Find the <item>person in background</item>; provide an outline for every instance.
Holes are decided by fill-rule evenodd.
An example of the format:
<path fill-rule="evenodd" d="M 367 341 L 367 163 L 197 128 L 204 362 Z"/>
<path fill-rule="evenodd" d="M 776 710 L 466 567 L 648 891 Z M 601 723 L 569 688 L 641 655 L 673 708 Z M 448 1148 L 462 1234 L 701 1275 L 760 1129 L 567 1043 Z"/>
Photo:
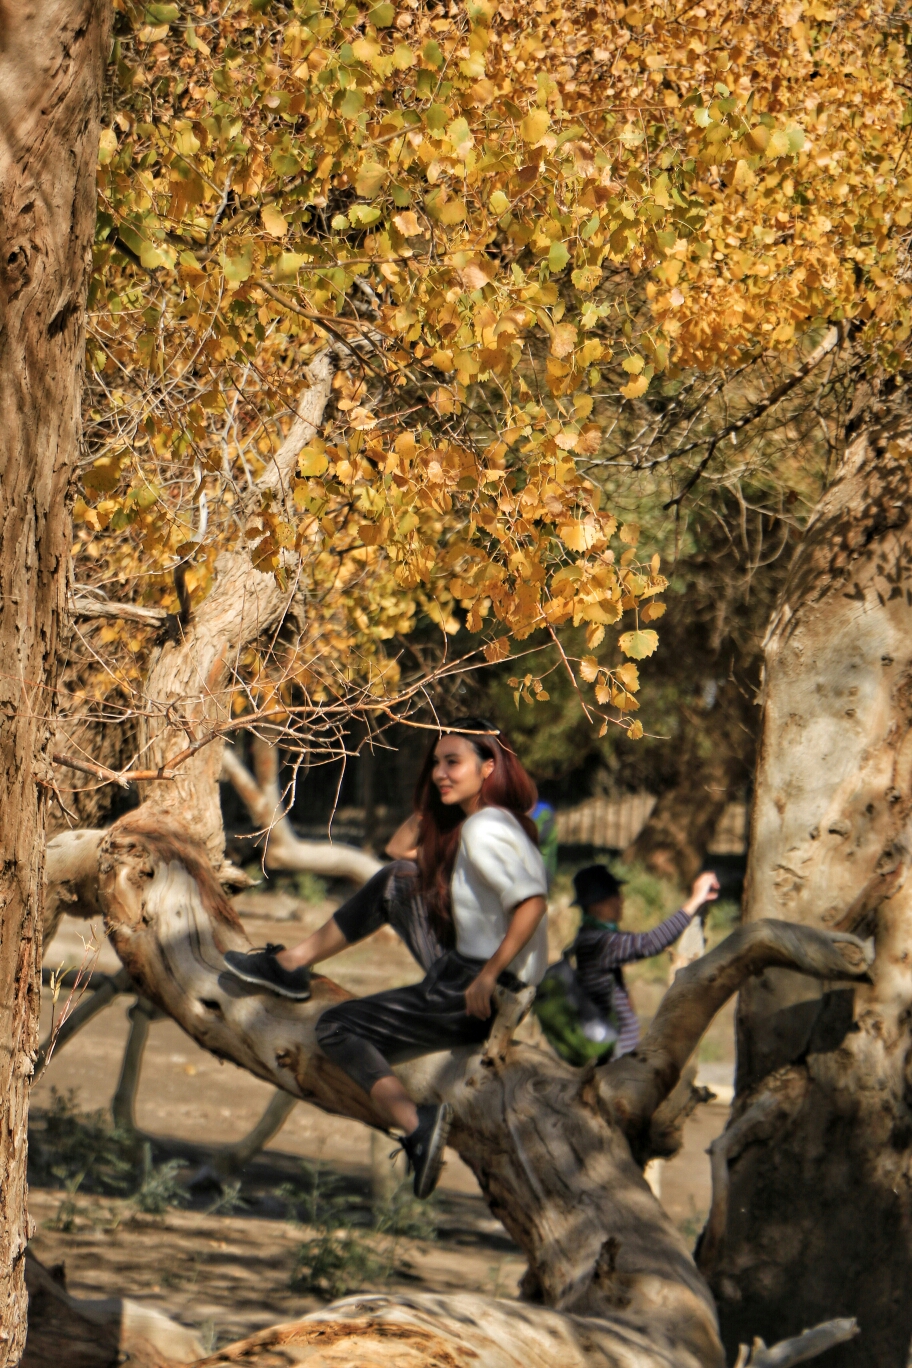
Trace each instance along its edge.
<path fill-rule="evenodd" d="M 529 814 L 538 831 L 539 847 L 548 877 L 549 889 L 557 875 L 558 858 L 558 840 L 555 810 L 549 803 L 539 800 Z"/>
<path fill-rule="evenodd" d="M 613 1054 L 614 1059 L 632 1051 L 639 1041 L 639 1022 L 630 1000 L 623 977 L 623 966 L 658 954 L 676 941 L 697 914 L 719 897 L 719 881 L 713 872 L 701 873 L 693 883 L 690 897 L 682 907 L 659 925 L 644 933 L 622 932 L 623 904 L 622 883 L 603 863 L 582 868 L 574 877 L 575 903 L 582 911 L 582 923 L 570 952 L 575 958 L 577 979 L 585 994 L 608 1020 L 614 1015 L 618 1024 L 618 1037 Z"/>
<path fill-rule="evenodd" d="M 535 787 L 505 736 L 483 718 L 464 718 L 441 730 L 429 750 L 416 786 L 415 811 L 386 847 L 395 861 L 378 872 L 320 928 L 295 947 L 225 953 L 225 965 L 237 977 L 257 988 L 302 1001 L 310 997 L 310 968 L 390 924 L 426 973 L 422 982 L 346 1001 L 324 1011 L 316 1023 L 316 1039 L 323 1053 L 369 1095 L 377 1115 L 403 1132 L 403 1145 L 415 1174 L 415 1196 L 427 1198 L 438 1180 L 452 1115 L 450 1105 L 415 1106 L 390 1064 L 486 1040 L 493 1024 L 492 996 L 498 984 L 514 992 L 541 981 L 547 966 L 547 880 L 530 811 L 537 798 Z"/>

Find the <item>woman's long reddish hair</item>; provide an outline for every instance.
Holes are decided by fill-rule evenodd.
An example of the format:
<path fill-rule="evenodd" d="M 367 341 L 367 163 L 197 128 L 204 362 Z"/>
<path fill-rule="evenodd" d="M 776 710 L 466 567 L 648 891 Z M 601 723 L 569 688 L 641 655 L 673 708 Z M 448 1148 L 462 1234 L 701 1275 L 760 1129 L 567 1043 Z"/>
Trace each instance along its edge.
<path fill-rule="evenodd" d="M 453 943 L 453 934 L 450 885 L 465 814 L 459 804 L 445 805 L 431 776 L 439 736 L 429 749 L 418 778 L 415 794 L 415 807 L 420 819 L 418 850 L 419 881 L 434 929 L 444 946 Z M 482 718 L 462 718 L 441 730 L 441 735 L 463 735 L 482 760 L 494 760 L 494 770 L 483 782 L 479 805 L 504 808 L 515 817 L 534 844 L 538 846 L 538 830 L 529 813 L 537 801 L 537 789 L 504 733 Z"/>

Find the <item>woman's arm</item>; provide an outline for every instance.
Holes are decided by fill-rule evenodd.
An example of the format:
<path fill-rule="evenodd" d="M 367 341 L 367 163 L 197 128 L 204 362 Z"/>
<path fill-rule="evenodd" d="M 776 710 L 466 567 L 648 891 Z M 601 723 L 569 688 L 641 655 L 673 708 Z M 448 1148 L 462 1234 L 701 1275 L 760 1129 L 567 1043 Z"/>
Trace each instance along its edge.
<path fill-rule="evenodd" d="M 498 949 L 466 991 L 466 1009 L 469 1014 L 487 1021 L 491 1014 L 491 998 L 499 975 L 516 957 L 530 941 L 547 910 L 547 902 L 543 896 L 534 896 L 522 902 L 514 909 L 509 927 Z"/>
<path fill-rule="evenodd" d="M 418 814 L 414 813 L 403 823 L 392 836 L 385 849 L 387 854 L 393 859 L 407 859 L 414 860 L 417 856 L 417 849 L 420 820 Z"/>

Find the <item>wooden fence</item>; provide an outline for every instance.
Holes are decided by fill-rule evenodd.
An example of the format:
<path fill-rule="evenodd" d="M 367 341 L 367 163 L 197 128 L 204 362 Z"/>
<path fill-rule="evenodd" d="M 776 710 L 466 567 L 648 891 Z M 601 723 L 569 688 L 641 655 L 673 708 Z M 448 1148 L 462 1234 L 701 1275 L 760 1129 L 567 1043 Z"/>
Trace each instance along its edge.
<path fill-rule="evenodd" d="M 647 793 L 635 793 L 618 796 L 598 795 L 571 808 L 558 810 L 556 816 L 558 839 L 561 845 L 587 845 L 601 849 L 623 851 L 636 837 L 645 825 L 656 803 L 656 797 Z M 708 848 L 710 853 L 740 855 L 746 852 L 746 807 L 744 803 L 730 803 L 724 811 Z"/>

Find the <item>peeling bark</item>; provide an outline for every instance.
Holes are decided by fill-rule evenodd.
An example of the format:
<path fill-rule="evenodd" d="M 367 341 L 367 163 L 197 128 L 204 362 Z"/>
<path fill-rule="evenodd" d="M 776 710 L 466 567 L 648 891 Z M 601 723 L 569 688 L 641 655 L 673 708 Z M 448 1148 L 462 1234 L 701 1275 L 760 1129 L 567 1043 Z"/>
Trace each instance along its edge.
<path fill-rule="evenodd" d="M 873 1368 L 905 1368 L 912 1329 L 912 1121 L 912 957 L 912 885 L 907 878 L 912 810 L 912 597 L 908 588 L 912 551 L 908 498 L 910 439 L 907 429 L 898 424 L 862 434 L 850 447 L 838 478 L 820 505 L 796 559 L 766 644 L 765 710 L 755 799 L 745 915 L 749 923 L 774 914 L 806 927 L 841 928 L 875 938 L 871 983 L 849 991 L 772 968 L 742 989 L 739 1005 L 737 1094 L 726 1141 L 728 1204 L 711 1218 L 700 1259 L 717 1297 L 729 1349 L 750 1333 L 778 1338 L 828 1316 L 856 1315 L 862 1330 L 857 1344 L 830 1352 L 826 1364 Z M 762 1127 L 753 1124 L 766 1097 L 772 1099 Z"/>
<path fill-rule="evenodd" d="M 0 1106 L 0 1366 L 19 1363 L 25 1332 L 24 1250 L 27 1234 L 25 1171 L 28 1082 L 36 1053 L 44 863 L 45 800 L 38 785 L 47 772 L 46 753 L 52 730 L 59 644 L 64 616 L 70 525 L 67 493 L 77 460 L 85 337 L 84 314 L 95 213 L 94 184 L 108 15 L 104 0 L 50 0 L 41 4 L 4 5 L 0 21 L 0 211 L 4 261 L 0 273 L 0 629 L 0 813 Z"/>

